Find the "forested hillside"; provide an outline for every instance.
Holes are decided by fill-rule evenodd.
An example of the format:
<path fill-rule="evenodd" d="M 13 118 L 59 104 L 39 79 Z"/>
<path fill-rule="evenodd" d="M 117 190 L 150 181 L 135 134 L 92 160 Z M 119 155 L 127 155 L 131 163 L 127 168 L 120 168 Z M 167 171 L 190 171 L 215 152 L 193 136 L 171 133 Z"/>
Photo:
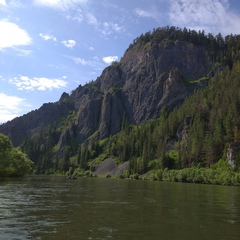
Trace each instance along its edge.
<path fill-rule="evenodd" d="M 181 169 L 195 166 L 207 168 L 221 160 L 227 161 L 227 153 L 235 142 L 234 162 L 233 167 L 238 172 L 240 165 L 239 150 L 238 146 L 240 122 L 240 35 L 231 35 L 224 37 L 220 34 L 216 36 L 204 32 L 172 27 L 164 27 L 148 32 L 135 39 L 126 51 L 120 62 L 113 62 L 111 66 L 105 69 L 100 77 L 84 86 L 80 86 L 69 95 L 64 93 L 58 102 L 45 104 L 39 109 L 0 126 L 0 132 L 8 135 L 16 146 L 20 146 L 34 162 L 36 167 L 36 173 L 47 173 L 72 171 L 93 171 L 95 166 L 101 163 L 104 159 L 111 158 L 119 165 L 128 161 L 128 174 L 141 174 L 162 169 Z"/>
<path fill-rule="evenodd" d="M 156 165 L 160 168 L 179 169 L 200 165 L 204 167 L 208 167 L 221 159 L 226 159 L 227 150 L 232 142 L 238 142 L 239 137 L 240 117 L 240 61 L 233 64 L 232 70 L 228 67 L 218 73 L 210 79 L 207 87 L 196 91 L 192 96 L 188 97 L 180 107 L 170 112 L 165 107 L 162 111 L 159 118 L 152 120 L 145 124 L 140 125 L 132 125 L 125 121 L 121 132 L 106 139 L 96 142 L 91 140 L 82 145 L 79 155 L 79 162 L 82 167 L 86 167 L 89 158 L 93 159 L 99 154 L 106 156 L 112 157 L 121 163 L 127 160 L 130 160 L 130 172 L 142 174 L 149 170 Z M 240 159 L 236 163 L 236 168 L 239 169 Z"/>

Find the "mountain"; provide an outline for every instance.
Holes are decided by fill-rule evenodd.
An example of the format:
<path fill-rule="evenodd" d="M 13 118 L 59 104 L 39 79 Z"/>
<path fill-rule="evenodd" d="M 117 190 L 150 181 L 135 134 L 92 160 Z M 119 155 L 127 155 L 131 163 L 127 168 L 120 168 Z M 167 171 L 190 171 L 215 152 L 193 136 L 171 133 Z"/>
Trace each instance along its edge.
<path fill-rule="evenodd" d="M 66 171 L 74 161 L 76 167 L 84 157 L 85 162 L 98 156 L 99 146 L 102 141 L 108 139 L 122 131 L 128 126 L 141 126 L 154 119 L 158 119 L 164 111 L 168 114 L 183 104 L 189 96 L 195 95 L 197 90 L 207 88 L 209 81 L 227 68 L 232 68 L 239 58 L 240 46 L 240 36 L 232 35 L 223 38 L 219 33 L 215 38 L 212 34 L 205 35 L 204 31 L 197 32 L 193 30 L 181 29 L 174 27 L 164 27 L 148 32 L 135 39 L 119 62 L 113 62 L 111 66 L 107 67 L 97 79 L 83 86 L 78 86 L 71 94 L 63 93 L 58 102 L 45 104 L 40 108 L 6 123 L 0 126 L 0 132 L 9 136 L 14 146 L 21 146 L 37 166 L 37 172 L 44 172 L 50 169 Z M 170 145 L 171 139 L 164 136 L 165 146 Z M 127 154 L 122 162 L 130 159 Z M 178 127 L 184 123 L 184 118 Z M 86 162 L 83 167 L 87 166 Z"/>

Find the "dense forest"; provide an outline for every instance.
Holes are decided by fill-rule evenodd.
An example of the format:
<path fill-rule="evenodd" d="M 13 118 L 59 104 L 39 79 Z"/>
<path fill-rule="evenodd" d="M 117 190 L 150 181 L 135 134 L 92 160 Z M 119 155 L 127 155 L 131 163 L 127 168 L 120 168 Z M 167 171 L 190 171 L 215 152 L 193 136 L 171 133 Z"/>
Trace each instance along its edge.
<path fill-rule="evenodd" d="M 240 36 L 231 35 L 224 38 L 219 33 L 215 38 L 212 34 L 205 35 L 203 31 L 197 32 L 192 30 L 173 28 L 168 28 L 158 29 L 141 36 L 133 42 L 130 48 L 134 45 L 147 44 L 152 41 L 156 42 L 168 38 L 172 40 L 187 41 L 204 46 L 208 46 L 207 50 L 211 52 L 215 65 L 221 67 L 214 77 L 209 76 L 208 87 L 196 91 L 192 96 L 188 97 L 180 107 L 170 112 L 167 108 L 164 108 L 158 119 L 154 119 L 147 123 L 140 126 L 134 125 L 130 125 L 127 121 L 123 121 L 121 132 L 115 135 L 103 140 L 95 142 L 90 140 L 86 143 L 79 146 L 77 161 L 77 165 L 84 169 L 94 164 L 94 158 L 98 165 L 99 158 L 108 156 L 114 158 L 119 164 L 129 160 L 129 174 L 143 174 L 152 169 L 181 169 L 195 166 L 208 168 L 212 165 L 217 163 L 221 159 L 226 159 L 227 150 L 230 144 L 234 142 L 238 142 L 239 137 L 240 119 L 240 83 L 239 79 L 240 73 Z M 235 170 L 240 170 L 240 154 L 236 162 Z M 186 131 L 185 136 L 180 132 L 182 127 Z M 191 84 L 190 81 L 185 84 Z"/>
<path fill-rule="evenodd" d="M 114 136 L 108 138 L 97 142 L 89 140 L 88 142 L 80 146 L 76 163 L 82 168 L 87 169 L 92 164 L 97 165 L 101 159 L 107 156 L 113 158 L 120 164 L 129 160 L 129 174 L 137 174 L 141 175 L 153 169 L 181 169 L 193 167 L 208 168 L 217 163 L 221 159 L 226 160 L 227 150 L 230 144 L 239 140 L 240 116 L 240 84 L 239 78 L 240 74 L 240 62 L 235 62 L 230 70 L 228 66 L 213 77 L 209 81 L 208 87 L 197 91 L 191 96 L 178 108 L 169 113 L 165 107 L 158 119 L 153 120 L 140 126 L 131 125 L 123 121 L 122 131 Z M 240 167 L 240 151 L 236 159 L 235 170 L 239 171 Z"/>
<path fill-rule="evenodd" d="M 70 171 L 70 173 L 90 172 L 106 158 L 112 158 L 119 165 L 129 161 L 128 169 L 125 176 L 142 176 L 152 172 L 160 179 L 186 181 L 186 176 L 181 178 L 184 169 L 190 169 L 204 176 L 203 169 L 215 169 L 219 167 L 225 169 L 229 174 L 230 169 L 227 163 L 227 150 L 231 144 L 239 142 L 240 116 L 240 35 L 230 35 L 223 37 L 220 33 L 215 36 L 204 32 L 173 27 L 163 27 L 146 33 L 135 39 L 126 51 L 133 49 L 142 49 L 157 45 L 163 41 L 186 42 L 205 49 L 211 59 L 213 70 L 206 75 L 199 79 L 183 79 L 185 85 L 190 85 L 198 82 L 207 81 L 207 86 L 197 90 L 178 107 L 170 110 L 165 106 L 158 117 L 137 125 L 129 122 L 127 118 L 122 118 L 121 132 L 100 140 L 95 133 L 80 145 L 77 141 L 77 134 L 72 126 L 72 131 L 66 130 L 64 141 L 65 145 L 61 155 L 55 153 L 60 148 L 56 143 L 60 135 L 60 131 L 64 126 L 64 122 L 60 125 L 50 124 L 46 130 L 35 135 L 34 139 L 26 138 L 21 147 L 35 163 L 35 173 L 64 173 Z M 240 156 L 238 153 L 233 170 L 237 173 L 240 168 Z M 76 117 L 73 112 L 66 117 L 68 121 L 73 122 Z M 239 175 L 234 175 L 235 181 L 240 182 Z M 94 83 L 88 83 L 88 88 L 95 87 Z M 115 61 L 113 65 L 122 64 Z M 116 87 L 115 91 L 122 91 Z M 197 179 L 195 182 L 204 182 Z M 173 174 L 179 174 L 178 178 Z M 219 176 L 218 171 L 214 170 Z"/>

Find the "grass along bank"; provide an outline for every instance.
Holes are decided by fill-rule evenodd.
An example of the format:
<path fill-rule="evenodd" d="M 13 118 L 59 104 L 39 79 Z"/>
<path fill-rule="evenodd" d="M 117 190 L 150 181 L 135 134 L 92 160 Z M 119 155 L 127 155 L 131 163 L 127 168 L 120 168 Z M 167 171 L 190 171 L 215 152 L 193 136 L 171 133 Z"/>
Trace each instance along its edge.
<path fill-rule="evenodd" d="M 240 186 L 240 173 L 233 171 L 225 160 L 220 160 L 215 164 L 211 165 L 210 168 L 204 168 L 199 166 L 195 166 L 178 170 L 170 169 L 164 168 L 166 169 L 153 169 L 142 175 L 136 173 L 131 175 L 126 168 L 122 171 L 117 172 L 113 175 L 111 171 L 106 171 L 99 174 L 95 171 L 91 171 L 89 170 L 85 171 L 82 169 L 78 168 L 74 170 L 73 175 L 81 177 L 85 176 L 86 177 L 93 177 L 116 178 L 124 179 L 147 180 L 156 181 L 179 182 L 191 183 L 220 185 L 231 186 Z"/>

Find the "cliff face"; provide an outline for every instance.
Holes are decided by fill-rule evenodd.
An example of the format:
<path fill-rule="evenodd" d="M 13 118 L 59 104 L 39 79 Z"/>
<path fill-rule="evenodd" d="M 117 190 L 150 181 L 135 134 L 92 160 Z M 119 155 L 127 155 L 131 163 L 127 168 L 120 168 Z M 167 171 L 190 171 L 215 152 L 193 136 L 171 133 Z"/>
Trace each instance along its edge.
<path fill-rule="evenodd" d="M 120 131 L 123 119 L 127 119 L 129 123 L 139 124 L 150 119 L 158 116 L 163 106 L 167 106 L 170 110 L 178 105 L 197 88 L 204 87 L 208 83 L 203 81 L 194 83 L 190 81 L 199 79 L 207 75 L 211 70 L 212 63 L 208 54 L 205 48 L 193 45 L 192 43 L 181 41 L 176 41 L 164 40 L 160 42 L 152 41 L 146 44 L 135 43 L 125 53 L 121 61 L 113 64 L 105 69 L 100 76 L 94 82 L 81 86 L 74 90 L 70 96 L 64 93 L 58 102 L 54 103 L 44 104 L 41 108 L 23 116 L 15 119 L 0 126 L 0 132 L 8 135 L 15 146 L 22 144 L 27 140 L 36 139 L 43 142 L 41 144 L 46 144 L 46 138 L 43 133 L 47 134 L 53 132 L 54 137 L 50 147 L 58 146 L 57 151 L 61 152 L 65 145 L 74 142 L 78 144 L 84 142 L 91 136 L 102 139 L 115 134 Z"/>
<path fill-rule="evenodd" d="M 190 94 L 197 88 L 205 86 L 206 82 L 202 82 L 194 84 L 185 83 L 189 80 L 199 79 L 207 74 L 211 69 L 211 61 L 204 48 L 197 47 L 192 44 L 178 41 L 175 44 L 170 41 L 164 41 L 159 44 L 155 44 L 144 46 L 135 45 L 127 50 L 120 63 L 113 64 L 104 70 L 100 77 L 95 82 L 91 83 L 86 86 L 76 89 L 70 97 L 71 101 L 75 103 L 75 108 L 77 112 L 76 122 L 78 130 L 82 135 L 79 140 L 83 141 L 96 131 L 99 131 L 99 136 L 101 139 L 117 133 L 121 128 L 121 124 L 124 117 L 131 123 L 138 124 L 142 122 L 158 116 L 163 106 L 166 106 L 171 109 L 178 105 Z"/>
<path fill-rule="evenodd" d="M 204 76 L 210 71 L 211 61 L 204 48 L 197 47 L 189 43 L 176 41 L 175 43 L 167 40 L 156 44 L 152 43 L 144 46 L 135 45 L 127 50 L 119 65 L 117 66 L 112 66 L 105 70 L 98 80 L 101 89 L 105 94 L 111 87 L 122 88 L 121 96 L 123 101 L 124 108 L 130 121 L 138 124 L 142 122 L 158 115 L 162 107 L 166 104 L 170 109 L 181 103 L 187 95 L 191 94 L 194 89 L 200 87 L 200 84 L 191 85 L 186 84 L 187 80 L 199 79 Z"/>

